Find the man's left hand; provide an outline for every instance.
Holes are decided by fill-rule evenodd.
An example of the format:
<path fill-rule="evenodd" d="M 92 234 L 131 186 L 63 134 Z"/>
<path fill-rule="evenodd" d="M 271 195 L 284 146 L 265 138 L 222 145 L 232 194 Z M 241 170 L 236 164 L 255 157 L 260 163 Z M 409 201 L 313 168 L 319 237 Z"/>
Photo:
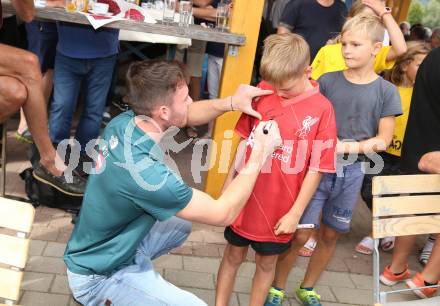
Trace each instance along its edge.
<path fill-rule="evenodd" d="M 240 111 L 249 115 L 258 118 L 260 121 L 262 118 L 261 114 L 256 111 L 252 108 L 252 100 L 257 97 L 270 94 L 274 92 L 270 90 L 264 90 L 253 86 L 241 84 L 238 88 L 235 93 L 232 97 L 232 106 L 233 110 Z"/>

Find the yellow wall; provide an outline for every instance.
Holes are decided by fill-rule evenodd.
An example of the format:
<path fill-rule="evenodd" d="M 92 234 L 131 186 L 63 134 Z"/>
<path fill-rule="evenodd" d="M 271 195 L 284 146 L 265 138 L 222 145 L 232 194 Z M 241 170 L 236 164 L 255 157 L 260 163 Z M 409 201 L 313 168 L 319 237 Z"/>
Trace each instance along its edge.
<path fill-rule="evenodd" d="M 225 58 L 220 89 L 220 97 L 228 96 L 234 93 L 239 84 L 250 84 L 253 66 L 263 8 L 264 0 L 234 0 L 231 21 L 231 32 L 236 33 L 244 33 L 246 37 L 246 44 L 238 49 L 238 53 L 235 57 L 228 54 Z M 235 124 L 239 117 L 240 113 L 236 112 L 230 112 L 218 118 L 215 124 L 213 138 L 217 145 L 211 152 L 211 163 L 213 163 L 213 167 L 208 173 L 205 187 L 205 191 L 214 197 L 219 197 L 227 172 L 227 167 L 230 163 L 237 144 L 239 139 L 234 137 L 232 146 L 231 147 L 230 133 L 226 132 L 227 137 L 226 141 L 224 141 L 224 132 L 232 130 L 235 126 Z M 220 164 L 224 166 L 219 167 Z"/>

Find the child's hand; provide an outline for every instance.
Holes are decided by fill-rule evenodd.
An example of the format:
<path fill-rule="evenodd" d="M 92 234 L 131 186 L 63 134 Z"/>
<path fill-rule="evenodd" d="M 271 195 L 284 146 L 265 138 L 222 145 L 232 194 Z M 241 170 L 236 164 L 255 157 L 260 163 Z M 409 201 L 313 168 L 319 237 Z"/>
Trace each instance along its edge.
<path fill-rule="evenodd" d="M 383 1 L 379 0 L 363 0 L 362 3 L 372 9 L 376 15 L 381 16 L 382 14 L 385 10 L 385 4 Z"/>
<path fill-rule="evenodd" d="M 291 234 L 295 232 L 299 221 L 299 218 L 295 216 L 290 213 L 287 213 L 278 221 L 274 228 L 275 235 L 287 234 Z"/>

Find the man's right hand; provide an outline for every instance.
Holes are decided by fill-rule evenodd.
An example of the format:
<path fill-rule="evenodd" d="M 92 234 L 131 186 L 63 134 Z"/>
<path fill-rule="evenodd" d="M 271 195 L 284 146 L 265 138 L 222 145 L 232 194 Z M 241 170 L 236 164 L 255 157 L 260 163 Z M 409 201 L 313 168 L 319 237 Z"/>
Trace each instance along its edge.
<path fill-rule="evenodd" d="M 259 155 L 263 163 L 274 151 L 278 147 L 282 144 L 282 140 L 277 122 L 273 120 L 269 121 L 261 121 L 255 129 L 254 132 L 254 146 L 252 151 Z M 265 127 L 267 130 L 267 134 L 264 133 L 263 130 Z"/>

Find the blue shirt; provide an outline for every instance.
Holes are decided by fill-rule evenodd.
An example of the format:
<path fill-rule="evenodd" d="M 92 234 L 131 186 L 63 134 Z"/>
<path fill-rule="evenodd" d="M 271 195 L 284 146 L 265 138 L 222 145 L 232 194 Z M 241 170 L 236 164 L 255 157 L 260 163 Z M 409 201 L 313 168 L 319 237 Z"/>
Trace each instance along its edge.
<path fill-rule="evenodd" d="M 108 275 L 128 265 L 134 264 L 134 259 L 138 245 L 150 230 L 157 220 L 163 221 L 173 216 L 187 205 L 191 199 L 193 193 L 191 188 L 163 162 L 164 153 L 154 141 L 134 124 L 134 114 L 131 110 L 121 114 L 112 120 L 104 131 L 103 138 L 106 144 L 100 146 L 100 152 L 94 167 L 100 170 L 100 174 L 93 174 L 89 176 L 80 215 L 66 249 L 64 260 L 69 270 L 74 273 L 85 275 L 95 274 Z"/>
<path fill-rule="evenodd" d="M 73 24 L 72 23 L 58 22 L 58 32 L 59 38 L 57 47 L 57 51 L 66 56 L 74 58 L 85 59 L 99 58 L 106 57 L 117 54 L 119 49 L 119 42 L 118 38 L 119 34 L 119 29 L 114 29 L 102 28 L 94 30 L 92 26 Z"/>

